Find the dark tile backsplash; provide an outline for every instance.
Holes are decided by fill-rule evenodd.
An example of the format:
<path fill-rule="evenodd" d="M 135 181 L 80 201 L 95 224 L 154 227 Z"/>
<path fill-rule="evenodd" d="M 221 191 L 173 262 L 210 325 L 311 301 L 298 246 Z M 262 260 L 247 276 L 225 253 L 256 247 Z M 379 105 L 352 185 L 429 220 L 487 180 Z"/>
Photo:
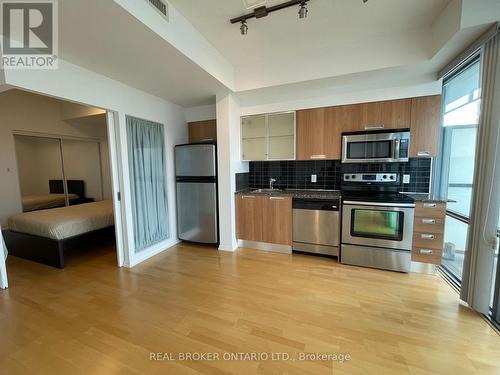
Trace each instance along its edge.
<path fill-rule="evenodd" d="M 266 161 L 250 162 L 249 166 L 248 183 L 251 188 L 268 188 L 270 178 L 276 178 L 275 187 L 283 189 L 340 189 L 342 173 L 365 173 L 369 172 L 376 173 L 383 172 L 405 174 L 410 174 L 410 184 L 401 184 L 400 191 L 428 193 L 429 189 L 431 169 L 431 159 L 425 159 L 415 158 L 406 163 L 374 163 L 352 164 L 341 164 L 339 160 L 284 161 Z M 310 182 L 312 173 L 317 175 L 317 183 Z"/>
<path fill-rule="evenodd" d="M 236 191 L 241 191 L 246 189 L 249 188 L 249 173 L 236 173 Z"/>

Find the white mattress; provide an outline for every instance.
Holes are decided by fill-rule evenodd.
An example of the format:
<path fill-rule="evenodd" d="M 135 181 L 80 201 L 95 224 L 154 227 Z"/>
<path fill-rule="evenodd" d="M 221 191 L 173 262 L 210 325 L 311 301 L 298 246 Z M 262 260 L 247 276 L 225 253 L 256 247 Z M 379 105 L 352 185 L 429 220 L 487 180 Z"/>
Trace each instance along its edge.
<path fill-rule="evenodd" d="M 22 197 L 22 201 L 23 211 L 26 212 L 36 210 L 65 206 L 65 194 L 44 194 L 42 195 L 30 195 Z M 68 194 L 68 199 L 71 200 L 79 198 L 78 194 Z"/>
<path fill-rule="evenodd" d="M 96 230 L 106 228 L 114 225 L 113 205 L 111 199 L 102 201 L 71 206 L 22 213 L 11 216 L 8 220 L 9 229 L 12 231 L 44 237 L 56 240 L 60 240 Z"/>

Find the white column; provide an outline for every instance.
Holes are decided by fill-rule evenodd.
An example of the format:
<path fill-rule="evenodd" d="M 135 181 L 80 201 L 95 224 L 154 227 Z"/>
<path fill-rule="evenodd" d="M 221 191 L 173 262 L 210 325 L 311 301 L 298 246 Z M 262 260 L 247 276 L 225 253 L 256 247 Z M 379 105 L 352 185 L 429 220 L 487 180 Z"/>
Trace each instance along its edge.
<path fill-rule="evenodd" d="M 235 202 L 234 194 L 236 190 L 235 175 L 236 173 L 248 171 L 248 163 L 241 162 L 240 141 L 240 108 L 238 100 L 233 93 L 222 96 L 218 96 L 216 102 L 217 128 L 218 177 L 219 201 L 219 213 L 220 243 L 219 250 L 229 251 L 233 251 L 237 250 L 236 227 Z"/>

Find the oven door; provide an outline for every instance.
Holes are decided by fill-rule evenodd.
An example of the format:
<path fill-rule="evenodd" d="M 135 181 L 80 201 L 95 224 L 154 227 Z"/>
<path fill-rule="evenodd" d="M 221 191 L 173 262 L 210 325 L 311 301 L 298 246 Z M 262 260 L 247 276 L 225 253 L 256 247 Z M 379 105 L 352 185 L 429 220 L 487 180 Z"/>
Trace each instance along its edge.
<path fill-rule="evenodd" d="M 384 203 L 356 202 L 346 201 L 343 206 L 342 243 L 348 244 L 379 247 L 403 250 L 411 250 L 412 246 L 414 211 L 414 204 L 396 204 Z"/>

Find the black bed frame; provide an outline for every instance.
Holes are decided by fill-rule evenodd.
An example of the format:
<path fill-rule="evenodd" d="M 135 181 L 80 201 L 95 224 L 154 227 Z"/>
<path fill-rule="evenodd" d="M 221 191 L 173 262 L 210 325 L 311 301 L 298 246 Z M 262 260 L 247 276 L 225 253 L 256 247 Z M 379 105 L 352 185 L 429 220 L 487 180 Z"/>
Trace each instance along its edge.
<path fill-rule="evenodd" d="M 64 259 L 65 253 L 80 251 L 84 251 L 95 246 L 96 243 L 101 244 L 108 244 L 115 240 L 115 227 L 109 227 L 93 231 L 61 240 L 56 240 L 43 237 L 6 230 L 2 231 L 9 255 L 11 255 L 62 269 L 64 266 Z"/>

